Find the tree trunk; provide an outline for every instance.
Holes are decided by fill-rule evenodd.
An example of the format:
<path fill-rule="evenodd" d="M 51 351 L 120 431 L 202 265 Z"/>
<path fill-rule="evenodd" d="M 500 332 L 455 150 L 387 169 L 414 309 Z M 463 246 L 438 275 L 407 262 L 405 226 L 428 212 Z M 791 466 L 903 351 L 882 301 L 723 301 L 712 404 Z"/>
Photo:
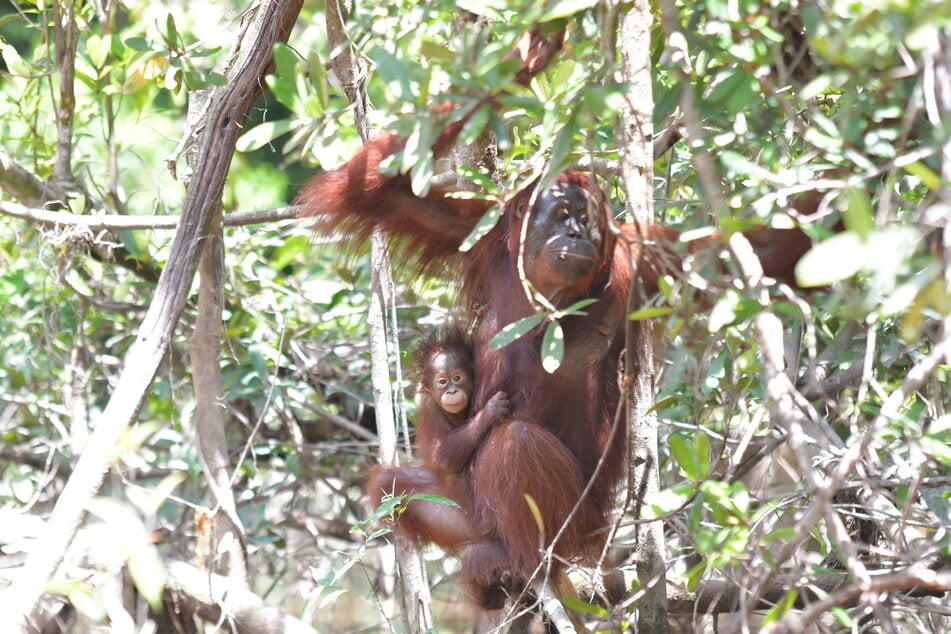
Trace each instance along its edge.
<path fill-rule="evenodd" d="M 628 202 L 628 214 L 633 222 L 647 224 L 653 221 L 653 103 L 650 46 L 650 30 L 652 19 L 649 3 L 638 0 L 621 16 L 620 45 L 623 80 L 631 84 L 623 112 L 621 150 L 621 171 Z M 632 472 L 631 486 L 637 509 L 642 508 L 643 501 L 659 492 L 657 418 L 651 411 L 655 398 L 654 373 L 654 323 L 649 320 L 631 323 L 628 329 L 626 371 L 629 382 L 627 401 Z M 663 521 L 639 523 L 636 529 L 636 576 L 647 591 L 638 606 L 637 627 L 640 632 L 665 633 L 667 628 L 666 560 Z M 641 296 L 641 290 L 634 288 L 631 297 Z"/>

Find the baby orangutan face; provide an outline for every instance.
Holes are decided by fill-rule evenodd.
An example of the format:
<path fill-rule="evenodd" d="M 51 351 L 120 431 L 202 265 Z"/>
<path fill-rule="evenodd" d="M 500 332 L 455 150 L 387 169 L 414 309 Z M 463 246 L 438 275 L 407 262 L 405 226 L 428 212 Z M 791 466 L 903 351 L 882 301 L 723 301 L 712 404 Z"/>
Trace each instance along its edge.
<path fill-rule="evenodd" d="M 452 349 L 438 352 L 431 357 L 424 370 L 423 379 L 423 387 L 440 407 L 449 414 L 456 415 L 466 411 L 472 390 L 472 372 L 467 359 Z"/>

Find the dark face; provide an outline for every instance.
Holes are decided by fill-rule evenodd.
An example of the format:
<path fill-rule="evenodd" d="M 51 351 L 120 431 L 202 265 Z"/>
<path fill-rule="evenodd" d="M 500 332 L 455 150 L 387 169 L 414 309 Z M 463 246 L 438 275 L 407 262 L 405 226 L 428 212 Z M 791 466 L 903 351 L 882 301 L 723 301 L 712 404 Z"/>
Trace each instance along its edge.
<path fill-rule="evenodd" d="M 558 182 L 555 186 L 539 195 L 536 203 L 531 211 L 525 245 L 525 258 L 526 276 L 541 293 L 555 304 L 563 306 L 585 294 L 592 284 L 602 256 L 602 208 L 582 186 L 569 182 Z"/>
<path fill-rule="evenodd" d="M 425 369 L 423 380 L 423 384 L 437 404 L 446 412 L 453 415 L 462 413 L 466 410 L 472 390 L 472 375 L 467 361 L 459 354 L 450 349 L 436 353 L 430 359 Z"/>

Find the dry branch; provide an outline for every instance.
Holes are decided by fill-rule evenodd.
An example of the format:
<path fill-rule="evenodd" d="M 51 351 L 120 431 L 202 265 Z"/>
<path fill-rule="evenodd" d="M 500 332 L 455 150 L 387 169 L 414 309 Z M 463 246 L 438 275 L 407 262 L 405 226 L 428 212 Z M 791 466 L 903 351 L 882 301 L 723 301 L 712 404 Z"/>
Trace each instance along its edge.
<path fill-rule="evenodd" d="M 60 227 L 83 227 L 93 232 L 127 230 L 174 230 L 180 226 L 183 217 L 174 215 L 154 216 L 132 216 L 117 214 L 82 215 L 26 206 L 6 201 L 0 201 L 0 214 L 28 220 L 43 226 Z M 298 206 L 288 206 L 274 209 L 228 214 L 221 219 L 224 227 L 244 226 L 297 219 Z M 0 166 L 4 155 L 0 151 Z"/>
<path fill-rule="evenodd" d="M 238 634 L 317 634 L 314 629 L 302 621 L 286 614 L 277 608 L 264 603 L 262 599 L 242 585 L 222 576 L 208 573 L 182 562 L 171 562 L 167 569 L 167 591 L 174 605 L 184 613 L 195 613 L 208 623 L 229 623 Z"/>

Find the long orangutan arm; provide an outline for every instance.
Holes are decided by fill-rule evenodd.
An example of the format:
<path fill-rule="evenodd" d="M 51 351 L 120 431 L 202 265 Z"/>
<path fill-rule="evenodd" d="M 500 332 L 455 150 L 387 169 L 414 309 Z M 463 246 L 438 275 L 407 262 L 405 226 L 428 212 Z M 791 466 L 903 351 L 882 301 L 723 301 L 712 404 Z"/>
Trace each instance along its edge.
<path fill-rule="evenodd" d="M 407 139 L 392 135 L 386 135 L 367 143 L 346 165 L 314 177 L 302 189 L 296 202 L 302 206 L 300 217 L 314 217 L 316 228 L 323 233 L 340 232 L 349 240 L 365 241 L 377 229 L 400 240 L 404 250 L 425 268 L 437 268 L 444 257 L 455 255 L 461 242 L 470 233 L 489 206 L 485 201 L 448 197 L 451 192 L 434 187 L 424 198 L 414 195 L 410 177 L 404 174 L 389 176 L 380 173 L 380 164 L 404 149 Z M 562 48 L 564 40 L 564 28 L 553 30 L 548 25 L 540 25 L 523 35 L 510 55 L 521 61 L 522 67 L 512 78 L 517 83 L 527 86 L 533 76 L 543 71 Z M 483 96 L 448 124 L 431 147 L 435 158 L 445 156 L 455 143 L 467 121 L 485 106 L 494 106 L 498 93 Z M 444 105 L 434 107 L 434 111 L 447 115 L 450 109 Z"/>
<path fill-rule="evenodd" d="M 455 253 L 460 243 L 470 232 L 483 213 L 484 203 L 459 201 L 445 196 L 445 192 L 433 190 L 425 198 L 414 195 L 409 175 L 387 175 L 380 172 L 380 165 L 405 147 L 406 138 L 386 134 L 368 143 L 349 161 L 341 167 L 315 176 L 302 189 L 296 202 L 301 205 L 300 217 L 314 217 L 316 229 L 323 233 L 340 232 L 349 241 L 366 241 L 376 228 L 389 236 L 401 239 L 408 253 L 418 254 L 420 261 L 427 263 Z M 460 131 L 464 120 L 448 125 L 433 147 L 437 152 L 452 145 Z"/>
<path fill-rule="evenodd" d="M 678 245 L 680 234 L 677 230 L 658 224 L 639 227 L 633 224 L 626 224 L 621 227 L 623 237 L 615 253 L 615 266 L 619 266 L 616 258 L 620 257 L 629 262 L 621 268 L 635 271 L 638 283 L 634 288 L 642 291 L 645 300 L 658 292 L 658 278 L 664 275 L 679 276 L 683 271 L 684 256 L 725 246 L 725 240 L 719 233 L 694 241 L 686 245 Z M 765 275 L 795 287 L 795 266 L 812 245 L 811 238 L 799 228 L 782 229 L 765 227 L 744 232 L 762 266 Z M 802 203 L 804 211 L 799 212 L 807 216 L 810 211 L 807 206 L 811 201 L 807 200 Z M 626 242 L 633 246 L 629 255 L 624 248 Z"/>

